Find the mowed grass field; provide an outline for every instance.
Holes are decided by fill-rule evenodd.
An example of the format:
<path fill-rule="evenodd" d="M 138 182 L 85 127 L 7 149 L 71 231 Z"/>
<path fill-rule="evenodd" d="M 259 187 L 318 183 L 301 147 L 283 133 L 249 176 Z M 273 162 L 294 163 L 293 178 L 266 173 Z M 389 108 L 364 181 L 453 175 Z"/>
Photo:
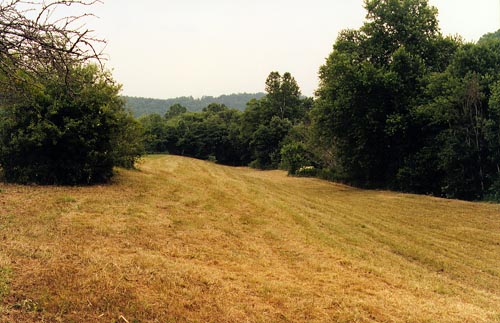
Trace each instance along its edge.
<path fill-rule="evenodd" d="M 142 161 L 137 171 L 119 170 L 113 184 L 93 187 L 43 187 L 0 184 L 0 322 L 160 322 L 228 322 L 500 322 L 500 205 L 456 201 L 381 191 L 367 191 L 314 179 L 287 177 L 283 171 L 258 171 L 246 168 L 233 168 L 202 161 L 172 156 L 149 156 Z"/>

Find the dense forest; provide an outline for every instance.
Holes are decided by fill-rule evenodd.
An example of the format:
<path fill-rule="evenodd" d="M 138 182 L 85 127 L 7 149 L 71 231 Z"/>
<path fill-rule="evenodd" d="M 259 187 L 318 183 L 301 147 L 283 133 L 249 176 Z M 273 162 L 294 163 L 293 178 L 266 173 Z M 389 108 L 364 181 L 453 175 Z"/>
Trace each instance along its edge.
<path fill-rule="evenodd" d="M 246 106 L 246 103 L 253 99 L 261 99 L 265 94 L 263 93 L 237 93 L 239 94 L 222 95 L 217 97 L 209 96 L 204 96 L 200 98 L 186 97 L 180 97 L 168 99 L 157 99 L 138 97 L 123 96 L 125 103 L 125 108 L 131 111 L 135 117 L 138 117 L 149 114 L 163 114 L 171 106 L 175 104 L 179 104 L 186 107 L 188 111 L 197 112 L 202 111 L 202 109 L 210 104 L 215 103 L 221 104 L 240 110 L 244 110 Z"/>
<path fill-rule="evenodd" d="M 500 200 L 500 45 L 499 32 L 487 34 L 476 43 L 466 43 L 459 37 L 442 36 L 439 28 L 436 9 L 425 0 L 381 1 L 365 1 L 366 21 L 358 30 L 345 30 L 340 33 L 326 62 L 320 69 L 320 84 L 314 99 L 302 97 L 295 79 L 288 73 L 272 72 L 266 81 L 266 96 L 248 102 L 243 112 L 231 109 L 222 104 L 209 104 L 199 113 L 190 113 L 181 105 L 172 106 L 164 115 L 155 114 L 140 118 L 145 132 L 146 150 L 150 152 L 166 152 L 211 160 L 230 165 L 248 165 L 261 169 L 284 168 L 292 175 L 317 176 L 362 187 L 387 189 L 469 200 Z"/>

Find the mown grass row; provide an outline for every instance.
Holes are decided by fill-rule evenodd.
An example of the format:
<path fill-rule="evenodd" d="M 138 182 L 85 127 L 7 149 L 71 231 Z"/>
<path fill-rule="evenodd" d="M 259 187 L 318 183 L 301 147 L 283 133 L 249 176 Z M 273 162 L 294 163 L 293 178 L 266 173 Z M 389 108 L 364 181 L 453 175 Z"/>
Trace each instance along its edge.
<path fill-rule="evenodd" d="M 207 162 L 172 156 L 152 156 L 144 159 L 137 172 L 121 170 L 113 184 L 93 187 L 54 187 L 22 186 L 0 184 L 0 240 L 0 288 L 4 295 L 0 313 L 0 322 L 122 322 L 124 318 L 130 322 L 500 322 L 500 205 L 471 203 L 381 191 L 365 191 L 314 179 L 289 177 L 282 171 L 256 171 L 251 169 L 226 167 Z"/>

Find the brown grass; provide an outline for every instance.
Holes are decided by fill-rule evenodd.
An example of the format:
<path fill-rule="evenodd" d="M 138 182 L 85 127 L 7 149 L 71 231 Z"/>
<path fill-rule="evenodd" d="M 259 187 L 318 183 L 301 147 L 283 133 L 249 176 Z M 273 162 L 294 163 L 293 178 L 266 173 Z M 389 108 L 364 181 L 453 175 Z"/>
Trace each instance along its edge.
<path fill-rule="evenodd" d="M 416 322 L 500 322 L 500 205 L 454 201 L 380 191 L 366 191 L 313 179 L 290 178 L 282 171 L 261 172 L 245 168 L 222 167 L 211 163 L 173 156 L 146 157 L 138 172 L 121 170 L 112 185 L 76 188 L 0 185 L 0 300 L 0 322 L 162 322 Z"/>

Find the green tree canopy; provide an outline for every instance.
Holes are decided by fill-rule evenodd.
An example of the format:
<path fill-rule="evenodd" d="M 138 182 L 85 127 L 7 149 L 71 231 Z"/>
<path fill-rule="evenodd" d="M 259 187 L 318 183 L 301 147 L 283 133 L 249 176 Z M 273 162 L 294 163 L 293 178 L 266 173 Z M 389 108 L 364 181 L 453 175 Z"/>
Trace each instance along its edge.
<path fill-rule="evenodd" d="M 267 94 L 265 98 L 269 111 L 272 116 L 278 116 L 283 119 L 286 118 L 290 120 L 293 120 L 301 117 L 300 113 L 301 101 L 300 97 L 301 93 L 298 85 L 296 81 L 289 72 L 284 73 L 282 77 L 279 72 L 271 72 L 266 80 L 266 90 Z"/>
<path fill-rule="evenodd" d="M 176 103 L 169 107 L 168 111 L 165 113 L 164 117 L 167 119 L 169 119 L 179 115 L 187 112 L 188 111 L 187 108 L 178 103 Z"/>
<path fill-rule="evenodd" d="M 359 30 L 346 30 L 341 32 L 325 65 L 320 68 L 320 85 L 317 92 L 318 98 L 313 114 L 317 141 L 332 145 L 328 150 L 333 151 L 335 160 L 328 163 L 335 166 L 338 176 L 352 183 L 370 186 L 384 185 L 393 182 L 398 169 L 404 165 L 406 156 L 412 153 L 412 149 L 419 141 L 419 125 L 414 119 L 414 111 L 422 98 L 426 75 L 434 71 L 441 71 L 446 67 L 458 45 L 456 41 L 441 37 L 437 22 L 437 10 L 429 4 L 427 0 L 366 0 L 365 5 L 367 12 L 367 20 Z"/>
<path fill-rule="evenodd" d="M 429 100 L 417 110 L 417 115 L 427 124 L 426 131 L 421 134 L 426 141 L 420 151 L 431 153 L 424 162 L 429 166 L 433 164 L 436 171 L 431 180 L 439 185 L 433 190 L 444 196 L 463 199 L 474 200 L 484 198 L 499 179 L 499 167 L 500 157 L 498 153 L 500 128 L 496 100 L 497 85 L 500 80 L 500 42 L 485 42 L 478 44 L 467 44 L 460 48 L 446 71 L 432 75 L 426 90 Z M 412 183 L 422 182 L 422 174 L 415 171 Z"/>
<path fill-rule="evenodd" d="M 294 124 L 298 124 L 304 119 L 312 104 L 310 99 L 302 99 L 300 89 L 296 81 L 290 73 L 286 72 L 282 75 L 278 72 L 274 71 L 269 74 L 266 80 L 266 96 L 259 100 L 252 100 L 247 104 L 247 108 L 244 112 L 242 117 L 241 134 L 243 140 L 249 148 L 249 155 L 247 159 L 252 162 L 252 166 L 260 168 L 277 168 L 280 163 L 280 153 L 283 141 Z"/>

